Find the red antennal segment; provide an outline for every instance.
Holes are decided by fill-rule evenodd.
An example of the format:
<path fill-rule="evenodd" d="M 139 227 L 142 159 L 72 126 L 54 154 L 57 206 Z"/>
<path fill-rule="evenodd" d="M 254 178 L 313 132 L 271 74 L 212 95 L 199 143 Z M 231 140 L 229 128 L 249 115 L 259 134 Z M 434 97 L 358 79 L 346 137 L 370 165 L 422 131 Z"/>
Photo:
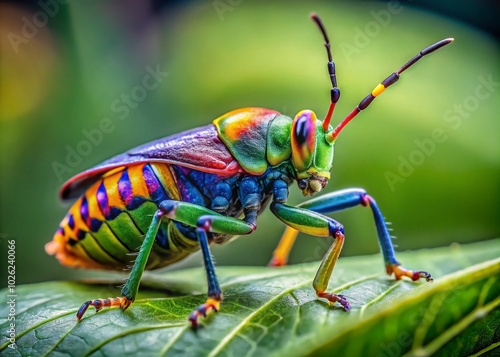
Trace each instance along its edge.
<path fill-rule="evenodd" d="M 360 111 L 366 109 L 376 97 L 391 85 L 399 80 L 399 75 L 423 57 L 454 41 L 454 38 L 446 38 L 424 49 L 406 63 L 399 69 L 388 77 L 374 88 L 373 91 L 360 102 L 355 109 L 350 112 L 337 126 L 332 132 L 327 134 L 327 140 L 331 142 L 335 141 L 341 131 Z"/>
<path fill-rule="evenodd" d="M 340 90 L 337 86 L 337 83 L 335 69 L 335 65 L 332 58 L 330 41 L 324 26 L 321 20 L 317 14 L 311 13 L 310 18 L 316 23 L 320 30 L 324 38 L 328 59 L 328 70 L 332 86 L 331 93 L 331 101 L 329 107 L 328 112 L 324 120 L 322 126 L 325 132 L 327 132 L 336 104 L 340 97 Z"/>

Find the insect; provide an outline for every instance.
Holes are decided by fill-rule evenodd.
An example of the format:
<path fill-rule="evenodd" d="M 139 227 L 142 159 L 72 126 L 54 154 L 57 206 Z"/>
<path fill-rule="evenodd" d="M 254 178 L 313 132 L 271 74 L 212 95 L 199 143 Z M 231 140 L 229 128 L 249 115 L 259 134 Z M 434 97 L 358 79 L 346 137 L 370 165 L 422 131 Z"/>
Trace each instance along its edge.
<path fill-rule="evenodd" d="M 243 108 L 228 112 L 207 125 L 151 142 L 114 157 L 73 177 L 62 186 L 60 193 L 62 199 L 77 199 L 61 223 L 52 241 L 46 245 L 47 253 L 55 256 L 64 265 L 83 268 L 110 269 L 124 269 L 134 262 L 120 297 L 85 301 L 76 315 L 79 322 L 90 305 L 98 311 L 104 307 L 115 306 L 127 309 L 135 299 L 143 271 L 167 266 L 201 249 L 208 285 L 207 299 L 190 314 L 188 318 L 194 328 L 208 314 L 219 310 L 223 295 L 218 282 L 210 252 L 210 244 L 223 244 L 235 236 L 250 234 L 257 228 L 257 217 L 268 204 L 273 214 L 287 226 L 270 264 L 276 266 L 284 265 L 298 232 L 321 237 L 333 237 L 333 242 L 321 262 L 313 283 L 317 296 L 341 305 L 345 311 L 351 310 L 346 296 L 327 292 L 328 283 L 344 242 L 343 226 L 325 214 L 360 205 L 372 210 L 387 273 L 398 279 L 407 277 L 415 281 L 421 278 L 432 281 L 430 273 L 406 269 L 397 261 L 386 223 L 376 202 L 364 189 L 355 188 L 332 192 L 307 201 L 296 207 L 286 204 L 291 184 L 295 181 L 305 197 L 321 192 L 329 180 L 337 137 L 346 125 L 388 87 L 396 82 L 401 74 L 423 57 L 452 42 L 452 38 L 442 40 L 424 49 L 379 84 L 334 129 L 330 124 L 334 109 L 340 97 L 328 36 L 321 20 L 315 13 L 311 18 L 322 32 L 328 58 L 328 71 L 332 86 L 328 112 L 321 122 L 311 110 L 302 110 L 293 119 L 273 110 L 261 108 Z"/>

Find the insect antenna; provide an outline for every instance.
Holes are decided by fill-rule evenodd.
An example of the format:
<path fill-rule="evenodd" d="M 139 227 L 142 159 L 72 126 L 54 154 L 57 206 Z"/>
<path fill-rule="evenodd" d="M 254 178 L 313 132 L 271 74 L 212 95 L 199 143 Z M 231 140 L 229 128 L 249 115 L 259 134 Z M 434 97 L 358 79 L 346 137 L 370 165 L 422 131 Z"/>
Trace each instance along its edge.
<path fill-rule="evenodd" d="M 328 61 L 327 65 L 331 83 L 332 87 L 330 94 L 331 99 L 328 111 L 323 122 L 322 126 L 325 132 L 327 132 L 336 104 L 340 97 L 340 90 L 337 86 L 336 74 L 335 69 L 335 64 L 333 61 L 331 51 L 331 46 L 329 38 L 325 28 L 321 20 L 317 14 L 311 13 L 310 18 L 316 23 L 320 30 L 324 38 L 326 51 L 327 51 Z"/>
<path fill-rule="evenodd" d="M 363 99 L 337 126 L 332 132 L 328 133 L 326 137 L 329 142 L 334 142 L 340 132 L 359 112 L 367 108 L 375 98 L 390 86 L 399 80 L 400 74 L 410 67 L 423 57 L 429 54 L 454 41 L 454 38 L 448 38 L 437 42 L 425 48 L 407 62 L 395 72 L 390 75 L 373 89 L 372 92 Z"/>

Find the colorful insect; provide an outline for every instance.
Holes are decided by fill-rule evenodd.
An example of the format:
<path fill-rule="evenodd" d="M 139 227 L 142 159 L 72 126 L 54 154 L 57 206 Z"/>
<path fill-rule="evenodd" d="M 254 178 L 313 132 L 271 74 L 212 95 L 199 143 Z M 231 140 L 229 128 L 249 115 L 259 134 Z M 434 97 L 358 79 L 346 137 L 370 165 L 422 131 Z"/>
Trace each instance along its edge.
<path fill-rule="evenodd" d="M 379 241 L 385 261 L 387 274 L 394 274 L 396 279 L 407 277 L 415 281 L 421 278 L 432 281 L 430 273 L 405 269 L 397 262 L 386 223 L 374 199 L 362 189 L 348 189 L 325 194 L 295 207 L 286 204 L 290 185 L 295 181 L 305 197 L 321 191 L 329 181 L 334 153 L 334 144 L 342 129 L 388 87 L 399 79 L 400 74 L 426 55 L 452 42 L 451 38 L 440 41 L 426 48 L 378 85 L 334 129 L 329 124 L 340 94 L 328 36 L 319 16 L 312 14 L 312 19 L 318 26 L 324 38 L 328 59 L 328 70 L 332 86 L 330 105 L 325 119 L 321 122 L 311 110 L 300 111 L 293 119 L 273 110 L 261 108 L 243 108 L 226 113 L 208 125 L 154 141 L 117 156 L 72 178 L 61 187 L 61 199 L 78 198 L 61 223 L 52 241 L 46 245 L 46 252 L 54 256 L 64 265 L 83 268 L 110 269 L 124 269 L 133 262 L 133 267 L 119 297 L 86 301 L 76 314 L 79 321 L 90 305 L 98 311 L 105 306 L 120 306 L 124 311 L 134 301 L 144 269 L 156 269 L 172 264 L 201 249 L 208 282 L 208 299 L 190 314 L 189 320 L 195 328 L 201 317 L 218 310 L 223 297 L 218 282 L 210 252 L 210 244 L 223 244 L 235 236 L 253 233 L 257 226 L 257 217 L 268 203 L 273 214 L 288 226 L 272 258 L 271 265 L 278 266 L 286 264 L 289 252 L 299 231 L 318 237 L 333 237 L 333 242 L 322 260 L 313 283 L 317 296 L 339 304 L 347 311 L 351 306 L 343 295 L 326 292 L 328 283 L 344 242 L 344 226 L 326 215 L 358 204 L 372 209 Z"/>

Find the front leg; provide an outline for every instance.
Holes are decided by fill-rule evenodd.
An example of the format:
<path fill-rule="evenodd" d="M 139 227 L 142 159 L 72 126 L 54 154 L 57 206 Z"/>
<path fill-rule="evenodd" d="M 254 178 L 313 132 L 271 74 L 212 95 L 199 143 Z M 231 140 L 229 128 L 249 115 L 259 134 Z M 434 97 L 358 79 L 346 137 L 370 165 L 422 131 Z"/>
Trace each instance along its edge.
<path fill-rule="evenodd" d="M 196 227 L 196 233 L 202 254 L 206 272 L 208 285 L 207 300 L 190 314 L 189 320 L 195 329 L 198 325 L 200 317 L 206 317 L 209 313 L 218 311 L 223 295 L 218 282 L 209 246 L 209 233 L 219 233 L 227 235 L 243 235 L 251 233 L 256 229 L 254 225 L 243 220 L 221 215 L 207 208 L 185 202 L 169 200 L 161 203 L 159 208 L 165 216 L 175 221 Z"/>
<path fill-rule="evenodd" d="M 330 214 L 345 209 L 360 205 L 368 207 L 372 210 L 380 246 L 382 251 L 386 267 L 387 274 L 391 275 L 393 272 L 397 281 L 403 277 L 407 277 L 415 281 L 423 278 L 430 282 L 432 278 L 430 274 L 424 271 L 414 271 L 402 267 L 395 257 L 395 253 L 390 235 L 382 214 L 375 200 L 362 189 L 354 188 L 356 189 L 348 189 L 332 192 L 315 198 L 298 205 L 298 207 L 324 214 Z M 282 265 L 286 264 L 287 258 L 297 234 L 297 230 L 292 228 L 287 228 L 277 248 L 274 253 L 271 265 Z"/>
<path fill-rule="evenodd" d="M 397 280 L 406 277 L 416 281 L 422 278 L 429 282 L 433 280 L 430 274 L 424 271 L 414 271 L 402 267 L 396 258 L 392 240 L 387 225 L 381 212 L 376 202 L 365 190 L 357 188 L 352 188 L 333 192 L 305 202 L 299 207 L 310 209 L 316 212 L 328 214 L 344 209 L 354 207 L 360 205 L 370 208 L 373 214 L 374 219 L 379 242 L 385 262 L 387 274 L 391 276 L 392 272 Z"/>
<path fill-rule="evenodd" d="M 342 225 L 331 218 L 325 216 L 307 209 L 289 206 L 281 203 L 273 202 L 270 207 L 272 212 L 287 225 L 298 231 L 312 235 L 322 237 L 333 237 L 334 240 L 321 262 L 320 266 L 313 281 L 313 286 L 318 297 L 326 298 L 331 303 L 339 302 L 346 311 L 350 310 L 350 304 L 343 295 L 326 292 L 331 275 L 344 243 L 344 230 Z"/>
<path fill-rule="evenodd" d="M 370 207 L 373 214 L 379 240 L 386 266 L 386 270 L 389 275 L 394 274 L 396 279 L 407 277 L 415 281 L 421 278 L 432 281 L 431 275 L 424 271 L 413 271 L 402 267 L 396 259 L 390 235 L 382 214 L 374 199 L 361 189 L 349 189 L 330 193 L 305 202 L 297 207 L 291 207 L 281 203 L 272 203 L 271 208 L 272 212 L 288 226 L 278 248 L 275 252 L 272 262 L 286 262 L 286 258 L 298 231 L 317 236 L 332 236 L 334 241 L 322 260 L 313 284 L 318 296 L 327 298 L 330 302 L 339 301 L 345 309 L 349 310 L 349 305 L 343 296 L 325 293 L 326 288 L 344 241 L 343 227 L 333 219 L 323 215 L 359 205 Z"/>

